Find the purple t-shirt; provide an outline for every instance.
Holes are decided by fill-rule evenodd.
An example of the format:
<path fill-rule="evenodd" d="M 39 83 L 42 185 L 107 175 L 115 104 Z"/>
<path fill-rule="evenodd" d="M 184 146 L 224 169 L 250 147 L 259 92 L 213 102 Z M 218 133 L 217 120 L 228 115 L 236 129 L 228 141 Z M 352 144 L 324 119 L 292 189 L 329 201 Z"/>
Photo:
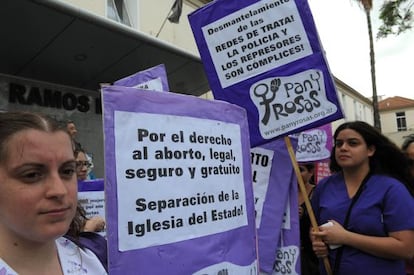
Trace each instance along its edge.
<path fill-rule="evenodd" d="M 364 235 L 375 236 L 387 236 L 389 232 L 414 229 L 414 220 L 412 216 L 414 212 L 414 199 L 403 184 L 391 177 L 380 175 L 372 175 L 366 183 L 359 198 L 352 209 L 348 224 L 348 230 Z M 342 174 L 341 172 L 324 179 L 317 185 L 312 198 L 312 204 L 318 224 L 320 225 L 330 220 L 334 220 L 342 224 L 344 223 L 345 217 L 352 200 L 348 195 Z M 344 248 L 340 266 L 340 274 L 350 274 L 354 275 L 365 274 L 405 274 L 404 269 L 404 261 L 381 258 L 361 251 L 352 247 L 346 246 Z M 331 250 L 329 255 L 332 269 L 334 267 L 336 252 L 338 250 Z M 324 267 L 320 265 L 324 275 Z"/>

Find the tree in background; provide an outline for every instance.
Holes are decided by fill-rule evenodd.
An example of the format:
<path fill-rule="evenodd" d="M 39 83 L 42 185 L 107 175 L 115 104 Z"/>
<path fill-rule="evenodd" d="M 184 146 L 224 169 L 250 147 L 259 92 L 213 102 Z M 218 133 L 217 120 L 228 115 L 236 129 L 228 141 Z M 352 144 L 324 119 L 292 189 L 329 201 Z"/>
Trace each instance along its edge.
<path fill-rule="evenodd" d="M 414 0 L 385 0 L 380 9 L 379 17 L 382 22 L 377 34 L 377 38 L 384 38 L 391 34 L 398 35 L 412 28 L 413 18 L 412 8 L 414 4 Z M 381 130 L 381 125 L 378 107 L 378 101 L 376 84 L 375 61 L 375 55 L 373 39 L 372 26 L 370 14 L 371 13 L 373 1 L 371 0 L 356 0 L 364 9 L 366 16 L 369 35 L 370 55 L 371 76 L 373 95 L 372 94 L 373 106 L 374 126 L 380 130 Z"/>
<path fill-rule="evenodd" d="M 391 34 L 398 35 L 412 28 L 413 18 L 412 8 L 414 4 L 414 0 L 391 0 L 385 1 L 380 9 L 379 17 L 382 22 L 382 24 L 379 28 L 377 35 L 377 38 L 384 38 Z"/>
<path fill-rule="evenodd" d="M 378 101 L 376 85 L 375 61 L 375 55 L 373 39 L 372 27 L 370 14 L 372 9 L 372 0 L 357 0 L 357 1 L 363 8 L 365 12 L 367 21 L 369 37 L 370 53 L 371 78 L 372 84 L 373 96 L 372 94 L 373 102 L 373 111 L 374 125 L 377 129 L 381 130 L 381 125 L 379 112 L 378 107 Z"/>

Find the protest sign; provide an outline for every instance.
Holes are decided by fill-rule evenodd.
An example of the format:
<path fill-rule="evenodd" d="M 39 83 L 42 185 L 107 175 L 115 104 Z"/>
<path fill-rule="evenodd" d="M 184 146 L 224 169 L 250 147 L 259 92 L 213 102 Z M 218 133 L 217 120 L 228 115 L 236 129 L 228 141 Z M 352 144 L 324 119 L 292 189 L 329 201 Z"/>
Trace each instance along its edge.
<path fill-rule="evenodd" d="M 296 158 L 298 162 L 312 162 L 325 160 L 329 158 L 330 156 L 333 144 L 332 133 L 332 128 L 330 124 L 326 124 L 319 127 L 301 132 L 298 136 L 298 144 L 296 148 Z"/>
<path fill-rule="evenodd" d="M 85 209 L 87 218 L 91 218 L 95 216 L 99 216 L 105 219 L 105 204 L 104 183 L 104 179 L 94 179 L 92 180 L 78 181 L 78 201 L 83 208 Z M 103 231 L 98 233 L 102 234 L 100 235 L 106 236 L 106 233 Z"/>
<path fill-rule="evenodd" d="M 275 255 L 285 217 L 286 208 L 290 191 L 294 192 L 298 191 L 290 189 L 291 184 L 296 184 L 296 179 L 293 175 L 293 171 L 288 152 L 283 139 L 278 139 L 251 149 L 251 155 L 256 214 L 256 222 L 258 238 L 259 263 L 260 271 L 268 274 L 272 272 L 275 259 Z M 291 240 L 295 238 L 299 239 L 299 235 L 296 231 L 291 233 L 298 234 L 290 236 Z M 296 192 L 293 196 L 297 196 Z"/>
<path fill-rule="evenodd" d="M 255 274 L 257 270 L 257 257 L 249 139 L 246 113 L 244 109 L 226 102 L 205 100 L 194 97 L 168 93 L 155 93 L 148 91 L 116 86 L 103 87 L 103 99 L 105 143 L 107 223 L 109 258 L 109 270 L 111 274 L 123 274 L 139 269 L 142 274 L 217 274 L 222 271 L 231 274 Z"/>
<path fill-rule="evenodd" d="M 78 199 L 79 203 L 83 206 L 86 211 L 86 216 L 89 218 L 93 216 L 98 216 L 105 217 L 105 210 L 104 183 L 104 179 L 96 179 L 92 180 L 78 181 Z"/>
<path fill-rule="evenodd" d="M 298 210 L 297 185 L 296 180 L 291 180 L 289 196 L 286 206 L 286 210 L 283 217 L 284 217 L 281 233 L 279 237 L 278 247 L 275 254 L 272 275 L 296 275 L 301 274 L 300 269 L 301 264 L 300 259 L 300 242 L 299 233 L 300 229 L 298 213 L 297 208 Z"/>
<path fill-rule="evenodd" d="M 317 162 L 315 168 L 315 182 L 316 184 L 322 179 L 331 175 L 331 172 L 329 166 L 329 160 L 325 160 L 323 161 Z"/>
<path fill-rule="evenodd" d="M 331 75 L 317 33 L 310 9 L 306 0 L 225 0 L 218 0 L 197 10 L 188 16 L 210 85 L 215 98 L 233 103 L 243 107 L 247 110 L 252 148 L 277 137 L 313 128 L 343 117 L 332 76 Z"/>
<path fill-rule="evenodd" d="M 164 63 L 151 68 L 138 72 L 134 74 L 121 79 L 114 82 L 113 85 L 136 88 L 140 89 L 156 91 L 169 91 L 168 79 Z"/>

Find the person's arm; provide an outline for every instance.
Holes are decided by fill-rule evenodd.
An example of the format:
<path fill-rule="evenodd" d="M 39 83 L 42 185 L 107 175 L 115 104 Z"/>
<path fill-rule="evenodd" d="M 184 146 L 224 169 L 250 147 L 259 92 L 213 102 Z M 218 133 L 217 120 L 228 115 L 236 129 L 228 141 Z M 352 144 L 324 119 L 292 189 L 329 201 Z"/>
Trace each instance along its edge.
<path fill-rule="evenodd" d="M 348 231 L 345 239 L 344 244 L 357 248 L 363 251 L 379 257 L 387 258 L 410 259 L 414 256 L 414 230 L 403 230 L 405 231 L 390 232 L 388 237 L 379 237 L 367 236 L 355 233 Z"/>
<path fill-rule="evenodd" d="M 339 223 L 332 221 L 334 226 L 328 227 L 320 227 L 320 232 L 313 232 L 312 235 L 316 237 L 320 237 L 325 244 L 335 244 L 351 246 L 360 250 L 378 257 L 393 259 L 410 259 L 414 257 L 414 230 L 406 230 L 394 232 L 390 232 L 388 237 L 384 237 L 368 236 L 352 232 L 344 229 Z"/>
<path fill-rule="evenodd" d="M 88 232 L 98 232 L 102 231 L 105 227 L 105 222 L 103 218 L 99 216 L 95 216 L 91 218 L 86 220 L 85 225 L 83 229 L 83 231 Z"/>

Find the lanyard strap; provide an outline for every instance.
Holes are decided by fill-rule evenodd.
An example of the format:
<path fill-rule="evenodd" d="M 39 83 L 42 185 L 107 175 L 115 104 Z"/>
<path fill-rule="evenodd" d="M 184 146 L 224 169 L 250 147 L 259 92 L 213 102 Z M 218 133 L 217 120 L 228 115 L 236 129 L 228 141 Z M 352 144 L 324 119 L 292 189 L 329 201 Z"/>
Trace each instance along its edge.
<path fill-rule="evenodd" d="M 352 199 L 351 203 L 347 211 L 344 222 L 343 227 L 345 229 L 347 229 L 349 222 L 350 216 L 353 208 L 355 204 L 361 195 L 364 186 L 369 179 L 372 173 L 368 173 L 363 180 L 356 193 Z M 337 250 L 333 272 L 334 275 L 338 275 L 341 260 L 343 252 L 344 246 L 339 247 Z"/>

